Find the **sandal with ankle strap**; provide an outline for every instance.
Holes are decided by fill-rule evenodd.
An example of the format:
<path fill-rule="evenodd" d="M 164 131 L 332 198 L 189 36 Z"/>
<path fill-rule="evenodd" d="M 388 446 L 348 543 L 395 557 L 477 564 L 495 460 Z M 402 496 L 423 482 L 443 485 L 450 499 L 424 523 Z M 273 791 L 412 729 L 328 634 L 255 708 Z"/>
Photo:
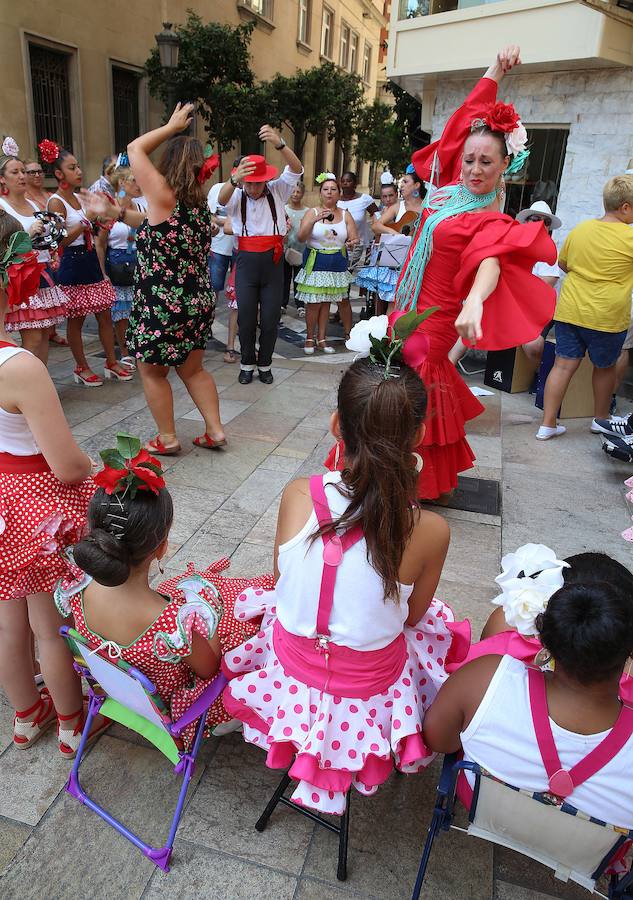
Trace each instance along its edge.
<path fill-rule="evenodd" d="M 195 446 L 207 449 L 214 450 L 225 447 L 227 443 L 226 439 L 222 439 L 221 441 L 215 441 L 206 431 L 204 435 L 194 438 L 192 442 Z"/>
<path fill-rule="evenodd" d="M 160 438 L 157 434 L 155 438 L 147 442 L 146 449 L 151 451 L 156 455 L 163 455 L 167 456 L 176 455 L 182 450 L 180 443 L 168 447 L 164 445 Z"/>
<path fill-rule="evenodd" d="M 37 702 L 29 709 L 22 711 L 16 711 L 14 721 L 13 739 L 14 745 L 19 749 L 29 749 L 46 732 L 55 721 L 57 717 L 53 701 L 47 688 L 43 687 Z M 34 719 L 20 722 L 37 710 L 38 712 Z"/>
<path fill-rule="evenodd" d="M 73 714 L 65 716 L 57 714 L 58 724 L 58 728 L 57 733 L 60 753 L 67 759 L 71 760 L 75 758 L 81 741 L 82 733 L 85 721 L 85 708 L 83 705 L 81 709 Z M 104 716 L 102 722 L 96 727 L 91 730 L 87 740 L 87 744 L 91 743 L 105 731 L 112 724 L 112 720 Z M 62 727 L 62 722 L 67 722 L 77 720 L 75 728 L 71 729 Z"/>

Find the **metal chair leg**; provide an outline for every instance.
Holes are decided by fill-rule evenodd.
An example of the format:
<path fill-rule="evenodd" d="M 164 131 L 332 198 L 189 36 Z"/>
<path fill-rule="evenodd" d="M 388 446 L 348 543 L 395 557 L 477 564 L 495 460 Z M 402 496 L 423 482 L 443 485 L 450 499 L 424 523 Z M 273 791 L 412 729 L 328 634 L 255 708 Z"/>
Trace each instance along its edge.
<path fill-rule="evenodd" d="M 291 782 L 291 779 L 286 771 L 265 809 L 255 825 L 255 829 L 260 832 L 263 832 L 271 815 L 281 799 L 286 789 Z"/>
<path fill-rule="evenodd" d="M 337 876 L 338 881 L 345 881 L 347 877 L 347 865 L 348 843 L 350 812 L 351 790 L 349 790 L 346 796 L 346 803 L 344 812 L 340 819 L 339 834 L 339 842 Z"/>
<path fill-rule="evenodd" d="M 433 816 L 428 831 L 417 876 L 412 896 L 412 900 L 419 900 L 420 895 L 434 840 L 440 829 L 442 820 L 444 813 L 436 808 L 433 812 Z"/>

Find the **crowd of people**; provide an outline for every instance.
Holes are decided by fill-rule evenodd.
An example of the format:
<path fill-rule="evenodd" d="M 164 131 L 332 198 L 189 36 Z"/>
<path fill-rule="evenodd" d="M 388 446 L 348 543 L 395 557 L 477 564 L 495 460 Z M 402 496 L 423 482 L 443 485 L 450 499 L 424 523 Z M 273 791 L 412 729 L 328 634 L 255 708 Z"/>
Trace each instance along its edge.
<path fill-rule="evenodd" d="M 296 804 L 341 816 L 350 788 L 372 795 L 395 768 L 413 774 L 429 765 L 436 753 L 458 751 L 517 788 L 551 794 L 606 822 L 633 829 L 633 719 L 629 714 L 633 645 L 633 574 L 606 554 L 584 553 L 560 561 L 547 546 L 529 544 L 504 558 L 496 606 L 478 642 L 448 604 L 435 597 L 451 537 L 446 519 L 418 504 L 453 490 L 458 474 L 474 464 L 464 424 L 484 410 L 448 358 L 457 342 L 493 350 L 523 345 L 538 360 L 551 320 L 556 322 L 557 357 L 546 387 L 543 439 L 563 433 L 555 418 L 562 394 L 586 349 L 595 368 L 596 428 L 631 427 L 607 416 L 616 367 L 629 326 L 633 265 L 633 178 L 617 176 L 605 187 L 605 216 L 572 230 L 559 255 L 550 235 L 561 221 L 538 201 L 517 220 L 503 213 L 505 178 L 526 164 L 526 131 L 513 107 L 496 102 L 498 83 L 521 60 L 518 46 L 502 50 L 434 144 L 416 153 L 398 188 L 386 177 L 379 204 L 358 191 L 353 173 L 319 175 L 317 208 L 303 206 L 302 163 L 275 130 L 264 124 L 258 137 L 278 150 L 286 165 L 281 174 L 260 155 L 237 158 L 227 182 L 205 189 L 216 163 L 186 131 L 193 109 L 179 104 L 167 123 L 129 143 L 126 159 L 107 158 L 99 181 L 84 193 L 80 165 L 72 153 L 49 142 L 39 148 L 59 187 L 46 198 L 39 162 L 23 162 L 5 146 L 0 161 L 0 486 L 0 683 L 15 711 L 13 744 L 26 750 L 56 723 L 60 753 L 71 759 L 77 752 L 84 718 L 81 685 L 58 629 L 67 616 L 96 652 L 111 652 L 149 677 L 174 718 L 188 708 L 221 670 L 230 682 L 207 716 L 207 731 L 240 726 L 245 740 L 264 750 L 268 767 L 289 769 Z M 239 590 L 222 578 L 222 609 L 216 601 L 217 565 L 202 571 L 196 597 L 175 579 L 153 589 L 150 567 L 166 553 L 174 509 L 159 457 L 180 452 L 168 373 L 174 367 L 205 422 L 195 446 L 215 450 L 226 445 L 214 379 L 203 365 L 218 292 L 224 290 L 232 307 L 225 362 L 234 363 L 236 333 L 241 349 L 239 384 L 272 383 L 271 365 L 281 310 L 292 288 L 306 324 L 305 354 L 333 352 L 326 335 L 331 304 L 336 304 L 350 345 L 360 354 L 342 375 L 330 427 L 335 444 L 328 461 L 329 473 L 291 482 L 282 493 L 270 573 Z M 97 316 L 107 378 L 130 380 L 138 370 L 158 432 L 145 446 L 127 434 L 98 468 L 74 441 L 46 366 L 48 342 L 65 317 L 77 382 L 93 387 L 103 382 L 88 366 L 82 343 L 82 323 L 90 312 Z M 600 748 L 600 764 L 576 783 L 552 776 L 534 731 L 548 727 L 565 774 Z M 353 326 L 348 288 L 354 279 L 377 296 L 387 314 Z M 95 740 L 111 723 L 98 715 L 89 737 Z M 35 684 L 34 635 L 45 688 Z M 615 728 L 620 740 L 607 752 L 602 744 Z M 557 266 L 567 274 L 556 302 Z M 615 283 L 618 303 L 600 284 Z"/>

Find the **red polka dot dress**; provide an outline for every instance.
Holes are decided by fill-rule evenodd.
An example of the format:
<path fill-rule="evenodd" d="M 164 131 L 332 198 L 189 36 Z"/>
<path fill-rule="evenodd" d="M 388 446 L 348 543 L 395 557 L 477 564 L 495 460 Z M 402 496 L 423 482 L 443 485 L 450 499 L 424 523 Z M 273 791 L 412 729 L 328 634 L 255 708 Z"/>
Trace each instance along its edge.
<path fill-rule="evenodd" d="M 209 640 L 217 630 L 223 655 L 259 631 L 259 621 L 239 622 L 233 616 L 235 597 L 250 585 L 270 587 L 273 583 L 272 576 L 250 579 L 232 579 L 219 576 L 220 571 L 230 565 L 225 558 L 198 575 L 191 566 L 187 573 L 162 582 L 157 589 L 166 598 L 166 605 L 161 615 L 146 630 L 127 646 L 119 645 L 122 659 L 136 667 L 152 681 L 174 720 L 182 716 L 215 679 L 200 679 L 187 664 L 186 659 L 191 653 L 194 632 Z M 59 585 L 55 595 L 55 602 L 62 616 L 72 613 L 77 631 L 89 641 L 101 643 L 108 638 L 91 630 L 84 614 L 83 591 L 91 579 L 77 570 L 78 576 L 73 583 Z M 211 707 L 207 715 L 207 737 L 213 726 L 231 721 L 220 696 Z M 183 732 L 183 741 L 188 748 L 192 743 L 196 726 L 195 722 Z"/>
<path fill-rule="evenodd" d="M 258 634 L 224 657 L 223 669 L 231 681 L 223 696 L 227 709 L 244 722 L 244 739 L 266 751 L 269 768 L 286 768 L 297 782 L 292 800 L 325 813 L 343 814 L 346 793 L 352 785 L 362 794 L 372 795 L 395 767 L 408 774 L 420 771 L 435 758 L 422 739 L 423 716 L 447 676 L 445 665 L 452 638 L 449 625 L 454 619 L 451 609 L 435 598 L 422 619 L 413 627 L 406 626 L 413 585 L 401 585 L 400 602 L 385 599 L 381 579 L 367 560 L 367 548 L 362 533 L 337 562 L 329 610 L 325 619 L 320 618 L 327 601 L 323 592 L 326 551 L 321 540 L 309 541 L 318 523 L 315 511 L 299 534 L 279 548 L 279 578 L 275 590 L 249 589 L 238 595 L 234 613 L 240 622 L 264 615 Z M 328 490 L 327 499 L 338 517 L 349 501 L 336 490 Z M 330 473 L 323 478 L 324 486 L 341 482 L 339 473 Z"/>
<path fill-rule="evenodd" d="M 36 444 L 24 416 L 0 408 L 0 600 L 19 599 L 38 592 L 52 593 L 57 581 L 70 573 L 71 567 L 64 551 L 81 538 L 86 522 L 88 505 L 96 488 L 91 478 L 79 484 L 64 484 L 54 476 Z M 29 352 L 12 344 L 0 341 L 0 366 L 19 353 Z"/>

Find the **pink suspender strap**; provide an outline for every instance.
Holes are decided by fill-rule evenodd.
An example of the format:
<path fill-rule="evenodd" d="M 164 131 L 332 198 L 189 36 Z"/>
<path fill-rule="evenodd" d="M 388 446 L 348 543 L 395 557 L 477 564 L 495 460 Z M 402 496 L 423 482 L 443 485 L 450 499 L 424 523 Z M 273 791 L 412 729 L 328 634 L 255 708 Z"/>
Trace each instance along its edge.
<path fill-rule="evenodd" d="M 329 637 L 329 620 L 333 606 L 334 590 L 338 565 L 342 562 L 343 555 L 347 549 L 364 537 L 361 526 L 357 525 L 347 531 L 340 538 L 334 530 L 322 535 L 323 545 L 323 559 L 324 563 L 321 583 L 316 625 L 318 636 Z M 325 492 L 323 476 L 311 476 L 310 481 L 310 491 L 318 523 L 321 528 L 326 527 L 333 521 L 331 512 Z"/>
<path fill-rule="evenodd" d="M 567 797 L 579 786 L 603 768 L 619 753 L 633 733 L 633 707 L 623 706 L 617 721 L 606 737 L 588 754 L 569 770 L 563 770 L 554 740 L 548 712 L 545 679 L 543 672 L 529 667 L 528 674 L 529 697 L 534 728 L 539 749 L 544 766 L 549 779 L 549 789 L 552 794 L 563 799 Z"/>

